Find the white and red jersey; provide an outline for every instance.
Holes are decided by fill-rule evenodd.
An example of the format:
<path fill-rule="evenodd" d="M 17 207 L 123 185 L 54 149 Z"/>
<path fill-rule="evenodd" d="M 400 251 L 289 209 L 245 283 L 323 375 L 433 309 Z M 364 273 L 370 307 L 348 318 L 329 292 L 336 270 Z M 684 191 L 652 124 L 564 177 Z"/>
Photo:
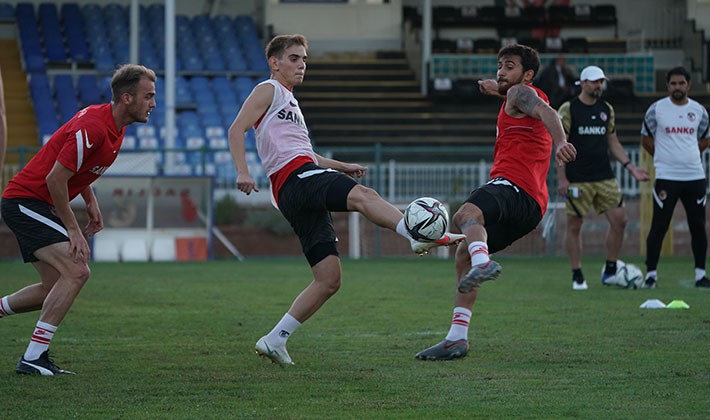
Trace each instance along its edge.
<path fill-rule="evenodd" d="M 53 205 L 53 201 L 49 192 L 45 179 L 57 161 L 65 167 L 75 173 L 68 181 L 69 200 L 73 199 L 88 187 L 108 169 L 115 160 L 122 143 L 126 128 L 118 130 L 112 114 L 111 104 L 90 106 L 80 111 L 53 134 L 49 140 L 20 172 L 11 179 L 3 193 L 3 198 L 31 198 L 38 199 Z"/>
<path fill-rule="evenodd" d="M 290 90 L 274 79 L 269 79 L 258 84 L 271 84 L 274 88 L 274 93 L 271 105 L 255 126 L 256 147 L 265 173 L 270 176 L 286 166 L 290 161 L 299 156 L 306 156 L 317 163 L 317 158 L 313 150 L 305 120 L 296 99 Z"/>
<path fill-rule="evenodd" d="M 657 179 L 680 181 L 703 180 L 705 176 L 697 140 L 708 137 L 708 113 L 704 106 L 691 99 L 684 105 L 675 105 L 668 96 L 651 104 L 645 115 L 641 131 L 642 136 L 649 136 L 654 138 L 654 165 Z"/>

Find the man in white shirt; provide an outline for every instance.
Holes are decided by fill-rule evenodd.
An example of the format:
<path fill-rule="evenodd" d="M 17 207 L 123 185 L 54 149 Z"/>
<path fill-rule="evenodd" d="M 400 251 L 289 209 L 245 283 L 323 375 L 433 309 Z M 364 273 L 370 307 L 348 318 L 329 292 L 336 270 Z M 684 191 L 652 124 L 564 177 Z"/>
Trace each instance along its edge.
<path fill-rule="evenodd" d="M 690 74 L 684 67 L 675 67 L 667 73 L 667 87 L 670 95 L 653 103 L 646 112 L 641 132 L 642 136 L 642 146 L 653 156 L 656 175 L 653 192 L 653 218 L 646 245 L 646 259 L 647 273 L 643 287 L 655 288 L 658 280 L 657 269 L 663 238 L 669 226 L 678 199 L 680 199 L 686 211 L 695 265 L 695 287 L 710 287 L 710 280 L 706 277 L 705 262 L 707 251 L 707 235 L 705 230 L 706 214 L 706 178 L 701 159 L 701 152 L 709 145 L 708 130 L 709 123 L 707 111 L 701 104 L 687 97 L 690 87 Z"/>

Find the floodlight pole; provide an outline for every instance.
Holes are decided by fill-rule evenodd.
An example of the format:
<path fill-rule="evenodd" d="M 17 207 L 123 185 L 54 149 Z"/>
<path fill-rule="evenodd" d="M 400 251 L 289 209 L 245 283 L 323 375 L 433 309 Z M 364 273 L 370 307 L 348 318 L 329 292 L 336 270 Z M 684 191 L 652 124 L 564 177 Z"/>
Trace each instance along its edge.
<path fill-rule="evenodd" d="M 422 31 L 421 42 L 422 52 L 421 67 L 422 65 L 421 74 L 421 95 L 428 96 L 429 68 L 431 58 L 432 30 L 432 11 L 431 0 L 422 0 L 422 12 L 423 16 L 422 23 Z"/>
<path fill-rule="evenodd" d="M 139 4 L 139 0 L 131 0 L 130 7 L 130 45 L 129 43 L 130 51 L 130 55 L 129 62 L 133 64 L 139 64 Z"/>
<path fill-rule="evenodd" d="M 168 150 L 174 149 L 176 144 L 175 139 L 175 124 L 176 120 L 175 107 L 175 80 L 176 64 L 175 13 L 175 0 L 165 0 L 165 103 L 165 145 Z M 165 168 L 173 171 L 174 163 L 174 152 L 168 152 L 165 156 Z"/>

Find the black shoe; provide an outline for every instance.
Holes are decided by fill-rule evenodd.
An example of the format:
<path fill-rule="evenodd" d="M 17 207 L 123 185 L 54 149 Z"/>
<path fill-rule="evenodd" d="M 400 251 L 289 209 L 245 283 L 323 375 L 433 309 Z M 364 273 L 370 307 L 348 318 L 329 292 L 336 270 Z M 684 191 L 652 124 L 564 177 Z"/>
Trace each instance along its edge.
<path fill-rule="evenodd" d="M 47 350 L 42 353 L 38 359 L 29 361 L 24 358 L 24 355 L 20 358 L 16 367 L 16 373 L 20 374 L 31 375 L 39 374 L 43 376 L 50 376 L 68 374 L 72 375 L 76 373 L 64 370 L 55 365 L 53 361 L 49 357 L 49 351 Z"/>
<path fill-rule="evenodd" d="M 652 277 L 647 277 L 641 287 L 644 288 L 654 289 L 655 288 L 657 283 L 656 279 Z"/>
<path fill-rule="evenodd" d="M 710 288 L 710 279 L 708 279 L 705 275 L 704 277 L 700 279 L 695 282 L 695 287 L 702 288 Z"/>
<path fill-rule="evenodd" d="M 469 350 L 469 348 L 467 340 L 463 340 L 451 341 L 445 340 L 437 344 L 416 354 L 416 358 L 420 360 L 430 360 L 434 361 L 441 360 L 450 360 L 465 357 Z"/>

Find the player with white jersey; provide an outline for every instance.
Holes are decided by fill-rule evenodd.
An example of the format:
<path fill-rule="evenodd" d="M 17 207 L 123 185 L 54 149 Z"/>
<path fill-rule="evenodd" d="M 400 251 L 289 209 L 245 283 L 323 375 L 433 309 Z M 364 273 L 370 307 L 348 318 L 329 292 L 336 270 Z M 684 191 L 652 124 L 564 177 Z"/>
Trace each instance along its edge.
<path fill-rule="evenodd" d="M 462 241 L 465 236 L 447 233 L 436 242 L 418 242 L 406 232 L 402 212 L 379 196 L 377 192 L 359 184 L 353 179 L 363 176 L 367 168 L 358 164 L 341 162 L 318 155 L 313 150 L 303 115 L 293 94 L 293 88 L 303 82 L 307 57 L 307 40 L 301 35 L 279 35 L 266 46 L 266 56 L 271 72 L 271 78 L 257 85 L 244 103 L 229 130 L 229 146 L 238 174 L 236 182 L 238 189 L 248 195 L 253 191 L 259 191 L 246 163 L 245 132 L 255 127 L 257 151 L 271 183 L 271 195 L 274 203 L 289 222 L 300 240 L 304 254 L 312 269 L 313 281 L 293 302 L 289 310 L 269 333 L 256 342 L 256 352 L 281 365 L 293 364 L 286 350 L 286 341 L 295 330 L 315 313 L 340 287 L 342 274 L 335 233 L 330 212 L 357 211 L 376 224 L 396 232 L 408 239 L 414 252 L 422 254 L 436 246 L 447 246 Z"/>
<path fill-rule="evenodd" d="M 112 103 L 90 106 L 82 110 L 57 130 L 35 156 L 9 183 L 2 196 L 1 210 L 3 219 L 16 236 L 24 262 L 31 262 L 40 275 L 40 283 L 31 285 L 0 299 L 0 318 L 19 313 L 40 310 L 40 315 L 27 349 L 16 365 L 16 373 L 48 376 L 71 373 L 56 366 L 50 358 L 48 348 L 54 334 L 90 275 L 89 265 L 90 249 L 85 235 L 89 237 L 103 229 L 103 218 L 91 184 L 107 170 L 116 159 L 125 134 L 125 127 L 134 122 L 146 122 L 155 105 L 155 72 L 143 66 L 128 64 L 116 69 L 111 82 Z M 70 201 L 79 195 L 84 199 L 89 221 L 83 233 L 70 206 Z"/>
<path fill-rule="evenodd" d="M 710 287 L 710 280 L 706 277 L 705 262 L 707 251 L 707 235 L 705 230 L 706 212 L 706 194 L 707 182 L 701 159 L 701 152 L 709 145 L 708 130 L 709 123 L 707 110 L 702 105 L 688 97 L 691 81 L 690 73 L 684 67 L 677 67 L 667 72 L 667 87 L 670 95 L 653 103 L 647 110 L 641 131 L 642 137 L 642 146 L 652 155 L 656 174 L 653 192 L 653 218 L 646 245 L 646 263 L 647 271 L 644 287 L 655 288 L 658 280 L 657 269 L 663 239 L 668 228 L 678 199 L 680 199 L 686 211 L 688 225 L 691 236 L 691 244 L 695 265 L 695 287 Z"/>

